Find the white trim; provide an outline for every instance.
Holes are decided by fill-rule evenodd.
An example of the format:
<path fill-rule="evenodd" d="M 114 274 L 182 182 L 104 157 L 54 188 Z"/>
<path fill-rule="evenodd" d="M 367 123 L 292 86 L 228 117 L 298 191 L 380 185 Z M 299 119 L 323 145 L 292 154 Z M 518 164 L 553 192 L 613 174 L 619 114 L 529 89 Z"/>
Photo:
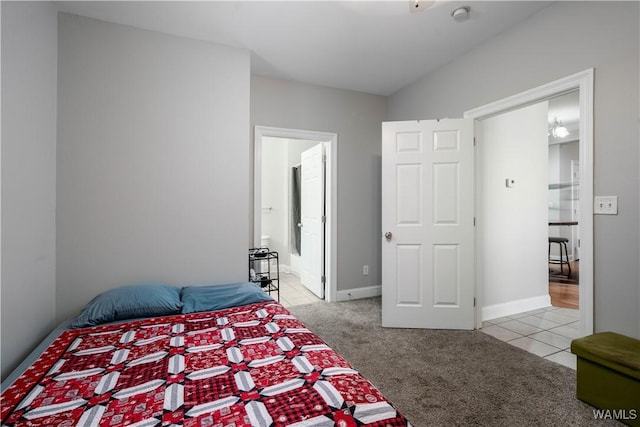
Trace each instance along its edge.
<path fill-rule="evenodd" d="M 337 302 L 346 301 L 381 296 L 381 284 L 376 286 L 371 286 L 337 291 Z"/>
<path fill-rule="evenodd" d="M 593 82 L 593 69 L 589 69 L 540 86 L 512 96 L 469 110 L 464 113 L 464 118 L 484 119 L 515 109 L 538 102 L 542 101 L 560 94 L 572 91 L 576 89 L 582 89 L 583 83 Z M 580 134 L 582 140 L 584 136 L 582 133 L 584 126 L 582 126 L 582 114 L 580 117 Z M 580 98 L 581 102 L 582 100 L 582 92 Z M 580 103 L 582 108 L 582 102 Z M 583 112 L 581 107 L 581 113 Z"/>
<path fill-rule="evenodd" d="M 285 274 L 293 274 L 289 265 L 283 264 L 282 263 L 279 265 L 280 269 L 280 273 Z"/>
<path fill-rule="evenodd" d="M 519 313 L 550 307 L 551 303 L 549 294 L 545 295 L 518 300 L 505 303 L 482 307 L 482 318 L 485 320 L 491 320 Z"/>
<path fill-rule="evenodd" d="M 337 300 L 337 276 L 336 272 L 337 260 L 337 144 L 338 138 L 336 133 L 261 126 L 255 126 L 254 131 L 254 210 L 253 214 L 254 234 L 253 239 L 254 245 L 259 244 L 261 237 L 261 192 L 255 190 L 261 188 L 262 137 L 312 140 L 326 143 L 326 225 L 325 248 L 325 273 L 326 279 L 325 298 L 329 303 Z"/>
<path fill-rule="evenodd" d="M 593 172 L 594 168 L 593 159 L 593 109 L 594 69 L 591 68 L 524 92 L 465 112 L 464 117 L 480 120 L 518 108 L 538 102 L 563 93 L 578 89 L 579 93 L 580 117 L 579 125 L 580 179 L 580 196 L 579 219 L 581 238 L 580 260 L 581 258 L 580 274 L 579 297 L 581 336 L 591 335 L 594 330 L 594 286 L 593 201 Z M 477 296 L 482 302 L 482 284 L 478 275 L 476 289 Z M 477 318 L 477 325 L 481 325 L 481 319 Z M 478 241 L 482 240 L 479 235 Z"/>

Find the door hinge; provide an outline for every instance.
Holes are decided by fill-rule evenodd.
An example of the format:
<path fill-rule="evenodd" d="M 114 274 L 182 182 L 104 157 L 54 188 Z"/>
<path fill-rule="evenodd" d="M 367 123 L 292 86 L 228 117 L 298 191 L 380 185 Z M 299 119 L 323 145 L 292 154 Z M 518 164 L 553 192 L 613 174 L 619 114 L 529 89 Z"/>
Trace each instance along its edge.
<path fill-rule="evenodd" d="M 476 146 L 476 137 L 474 137 L 473 140 L 473 146 Z"/>
<path fill-rule="evenodd" d="M 324 214 L 321 218 L 321 222 L 324 223 L 326 223 L 326 217 Z"/>
<path fill-rule="evenodd" d="M 473 221 L 473 225 L 475 228 L 476 224 L 476 219 L 474 216 Z"/>
<path fill-rule="evenodd" d="M 473 307 L 476 307 L 476 299 L 474 296 L 473 303 Z"/>
<path fill-rule="evenodd" d="M 322 160 L 325 164 L 327 159 L 327 158 L 326 154 L 323 154 L 322 156 Z"/>
<path fill-rule="evenodd" d="M 322 275 L 324 276 L 321 276 L 321 283 L 324 284 L 326 283 L 326 276 Z"/>

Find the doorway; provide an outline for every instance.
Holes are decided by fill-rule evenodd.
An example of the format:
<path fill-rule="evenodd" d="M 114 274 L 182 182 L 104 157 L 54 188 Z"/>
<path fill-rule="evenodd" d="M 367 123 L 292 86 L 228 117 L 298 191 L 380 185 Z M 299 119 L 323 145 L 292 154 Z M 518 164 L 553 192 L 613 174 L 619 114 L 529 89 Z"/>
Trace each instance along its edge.
<path fill-rule="evenodd" d="M 322 248 L 324 244 L 324 225 L 322 221 L 324 214 L 324 166 L 322 158 L 324 150 L 324 142 L 308 140 L 268 137 L 263 137 L 262 142 L 262 168 L 261 245 L 279 253 L 280 273 L 297 277 L 300 284 L 320 299 L 324 299 L 324 287 L 322 282 L 324 258 Z M 293 298 L 297 292 L 292 292 L 291 298 L 284 298 L 288 301 L 302 298 Z"/>
<path fill-rule="evenodd" d="M 464 113 L 464 117 L 478 119 L 477 131 L 482 130 L 482 121 L 496 116 L 544 101 L 568 92 L 579 91 L 579 137 L 579 197 L 577 213 L 580 226 L 580 262 L 581 260 L 579 293 L 580 303 L 580 336 L 593 334 L 593 208 L 592 204 L 593 194 L 593 68 L 513 96 Z M 483 263 L 479 262 L 476 294 L 479 301 L 479 306 L 484 308 L 484 290 Z M 515 305 L 499 307 L 504 316 L 528 310 L 525 306 L 520 309 Z M 482 242 L 491 237 L 480 226 L 477 231 L 478 248 L 482 248 Z M 476 188 L 476 203 L 481 206 L 483 199 L 483 188 Z M 482 323 L 484 310 L 478 310 L 476 322 L 478 328 Z M 477 212 L 480 225 L 487 218 L 482 218 L 482 210 L 479 205 Z M 477 171 L 490 167 L 478 161 Z M 482 148 L 483 138 L 479 131 L 478 146 Z M 493 313 L 494 318 L 499 316 Z"/>
<path fill-rule="evenodd" d="M 548 132 L 549 152 L 548 198 L 549 238 L 553 240 L 549 245 L 549 291 L 552 306 L 577 310 L 579 305 L 580 263 L 580 234 L 579 211 L 580 192 L 579 131 L 579 91 L 575 91 L 548 99 L 548 118 L 549 128 Z"/>
<path fill-rule="evenodd" d="M 336 199 L 336 182 L 335 163 L 337 135 L 330 133 L 291 129 L 255 126 L 254 200 L 254 221 L 253 246 L 268 246 L 280 254 L 281 273 L 285 279 L 284 284 L 302 285 L 301 277 L 309 283 L 304 283 L 316 295 L 329 301 L 335 301 L 336 289 L 334 269 L 336 264 L 335 257 L 336 229 L 335 225 Z M 296 200 L 295 184 L 306 185 L 306 196 Z M 306 171 L 316 171 L 304 178 L 299 174 L 304 156 L 307 163 Z M 306 209 L 305 218 L 296 217 L 296 208 Z M 301 302 L 302 295 L 297 295 L 290 303 Z M 307 290 L 298 289 L 305 295 L 312 295 Z M 319 185 L 324 182 L 324 191 Z M 313 192 L 313 198 L 308 196 Z"/>

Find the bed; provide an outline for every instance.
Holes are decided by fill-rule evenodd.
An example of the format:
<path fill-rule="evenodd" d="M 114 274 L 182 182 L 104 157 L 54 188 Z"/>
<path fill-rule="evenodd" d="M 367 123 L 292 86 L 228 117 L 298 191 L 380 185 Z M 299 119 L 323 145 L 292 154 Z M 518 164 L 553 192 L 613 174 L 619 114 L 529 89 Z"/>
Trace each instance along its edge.
<path fill-rule="evenodd" d="M 251 283 L 221 286 L 201 286 L 177 289 L 167 286 L 136 286 L 104 301 L 92 300 L 77 318 L 52 333 L 49 343 L 22 366 L 23 372 L 15 374 L 3 383 L 1 418 L 3 426 L 156 426 L 342 426 L 411 426 L 377 388 L 281 305 Z M 151 310 L 137 307 L 165 291 L 169 292 L 169 297 Z"/>

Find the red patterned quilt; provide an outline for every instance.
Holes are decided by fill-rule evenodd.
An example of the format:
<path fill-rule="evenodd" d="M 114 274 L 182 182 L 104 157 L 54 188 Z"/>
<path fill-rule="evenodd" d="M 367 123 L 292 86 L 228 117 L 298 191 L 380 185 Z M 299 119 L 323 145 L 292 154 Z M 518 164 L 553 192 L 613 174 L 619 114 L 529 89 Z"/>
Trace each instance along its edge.
<path fill-rule="evenodd" d="M 410 425 L 367 379 L 361 376 L 348 363 L 278 303 L 265 302 L 221 311 L 163 317 L 120 324 L 64 331 L 48 348 L 37 361 L 2 394 L 2 426 L 181 426 L 380 426 L 406 426 Z"/>

